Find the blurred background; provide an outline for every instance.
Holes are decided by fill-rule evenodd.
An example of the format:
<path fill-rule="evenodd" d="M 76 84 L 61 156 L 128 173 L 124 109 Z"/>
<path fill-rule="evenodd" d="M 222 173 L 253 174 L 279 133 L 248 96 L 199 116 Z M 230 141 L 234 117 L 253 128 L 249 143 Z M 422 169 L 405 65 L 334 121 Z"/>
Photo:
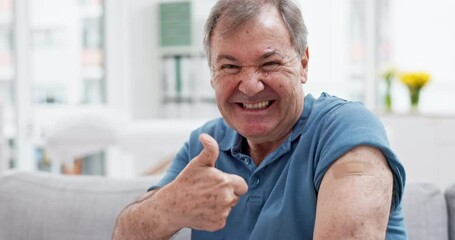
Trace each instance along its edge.
<path fill-rule="evenodd" d="M 159 172 L 186 139 L 190 131 L 208 119 L 219 116 L 210 84 L 210 76 L 202 46 L 203 24 L 215 0 L 0 0 L 0 172 L 12 169 L 70 174 L 97 175 L 122 178 Z M 408 179 L 433 181 L 443 187 L 455 180 L 453 176 L 455 149 L 455 53 L 455 0 L 299 0 L 309 32 L 309 81 L 304 87 L 305 93 L 317 96 L 323 91 L 353 101 L 361 101 L 379 116 L 384 123 L 392 145 L 408 170 Z M 403 74 L 424 76 L 417 106 L 412 107 L 410 96 L 410 85 L 403 82 Z"/>

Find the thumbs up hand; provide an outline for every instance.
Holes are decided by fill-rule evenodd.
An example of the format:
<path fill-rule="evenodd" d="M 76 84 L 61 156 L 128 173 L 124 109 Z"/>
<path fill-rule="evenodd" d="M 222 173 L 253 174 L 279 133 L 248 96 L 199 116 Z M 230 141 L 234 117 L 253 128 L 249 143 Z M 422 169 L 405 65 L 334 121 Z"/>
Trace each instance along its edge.
<path fill-rule="evenodd" d="M 173 224 L 178 228 L 187 227 L 201 230 L 214 231 L 221 229 L 225 226 L 227 218 L 231 210 L 239 200 L 240 196 L 246 193 L 249 188 L 243 178 L 239 176 L 225 173 L 215 168 L 215 164 L 219 154 L 218 144 L 213 138 L 206 134 L 202 134 L 199 138 L 204 147 L 200 154 L 194 158 L 178 176 L 173 182 L 157 192 L 158 196 L 165 189 L 168 204 L 169 215 L 167 219 L 172 219 Z"/>
<path fill-rule="evenodd" d="M 215 167 L 215 164 L 219 154 L 218 143 L 210 136 L 206 134 L 202 134 L 199 138 L 204 147 L 204 148 L 199 155 L 190 162 L 190 164 L 195 164 L 200 166 L 201 167 Z"/>

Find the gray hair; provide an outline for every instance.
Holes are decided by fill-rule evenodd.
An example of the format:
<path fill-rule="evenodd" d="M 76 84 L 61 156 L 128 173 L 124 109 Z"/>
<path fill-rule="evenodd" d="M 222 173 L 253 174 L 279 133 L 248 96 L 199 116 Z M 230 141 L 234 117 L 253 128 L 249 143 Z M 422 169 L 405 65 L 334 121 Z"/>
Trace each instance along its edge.
<path fill-rule="evenodd" d="M 221 20 L 226 28 L 222 34 L 223 35 L 228 36 L 236 32 L 243 24 L 252 19 L 260 13 L 263 7 L 267 4 L 274 6 L 280 13 L 285 23 L 291 39 L 291 43 L 300 56 L 304 55 L 306 49 L 308 32 L 303 20 L 299 6 L 291 0 L 219 0 L 212 9 L 205 25 L 205 34 L 203 43 L 209 64 L 211 60 L 211 41 L 214 29 Z"/>

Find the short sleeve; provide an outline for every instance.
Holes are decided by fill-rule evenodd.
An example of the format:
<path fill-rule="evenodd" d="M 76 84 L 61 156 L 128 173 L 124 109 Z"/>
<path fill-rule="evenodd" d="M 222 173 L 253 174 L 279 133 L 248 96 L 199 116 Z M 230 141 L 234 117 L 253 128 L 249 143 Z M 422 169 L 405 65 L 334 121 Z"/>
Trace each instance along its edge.
<path fill-rule="evenodd" d="M 370 146 L 379 149 L 384 155 L 394 175 L 394 193 L 392 206 L 397 206 L 401 199 L 405 182 L 405 173 L 403 167 L 396 156 L 390 148 L 385 130 L 383 125 L 379 118 L 364 107 L 361 103 L 351 102 L 345 102 L 327 112 L 322 121 L 321 128 L 317 142 L 317 157 L 315 160 L 315 173 L 314 178 L 315 188 L 319 189 L 323 176 L 330 166 L 334 162 L 350 150 L 358 146 Z"/>

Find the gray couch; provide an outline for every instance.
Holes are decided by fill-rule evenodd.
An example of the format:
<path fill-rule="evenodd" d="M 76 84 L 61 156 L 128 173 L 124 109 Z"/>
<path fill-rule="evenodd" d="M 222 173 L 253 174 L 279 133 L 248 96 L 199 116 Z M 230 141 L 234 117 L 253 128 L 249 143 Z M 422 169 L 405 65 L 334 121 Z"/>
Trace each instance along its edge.
<path fill-rule="evenodd" d="M 40 173 L 13 172 L 0 177 L 0 240 L 74 240 L 78 239 L 91 240 L 110 239 L 116 217 L 123 207 L 145 192 L 148 187 L 159 179 L 155 177 L 144 177 L 127 180 L 111 179 L 99 177 L 91 177 L 63 176 Z M 444 194 L 434 185 L 427 183 L 408 183 L 404 199 L 404 209 L 410 240 L 445 240 L 450 239 L 455 240 L 455 185 L 447 189 Z M 184 231 L 175 239 L 188 239 L 189 231 Z"/>

